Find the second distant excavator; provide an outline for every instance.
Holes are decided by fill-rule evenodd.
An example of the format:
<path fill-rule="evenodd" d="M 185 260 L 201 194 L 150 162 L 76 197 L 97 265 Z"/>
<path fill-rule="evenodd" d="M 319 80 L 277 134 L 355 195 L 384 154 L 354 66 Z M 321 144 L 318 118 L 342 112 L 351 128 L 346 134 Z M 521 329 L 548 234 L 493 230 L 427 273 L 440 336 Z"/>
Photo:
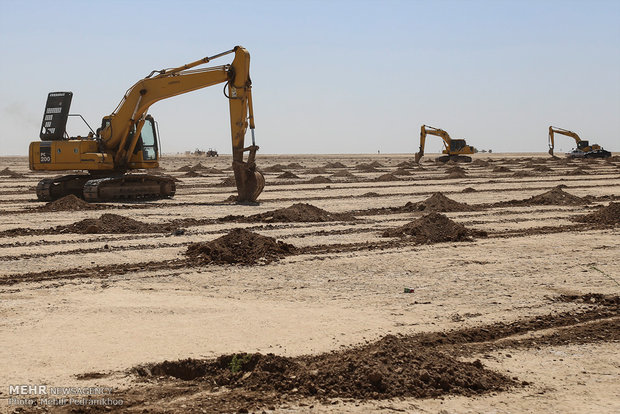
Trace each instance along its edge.
<path fill-rule="evenodd" d="M 172 197 L 176 191 L 174 178 L 161 175 L 128 172 L 143 169 L 147 170 L 159 167 L 160 152 L 157 126 L 152 116 L 147 114 L 148 109 L 155 102 L 203 88 L 224 83 L 224 95 L 228 98 L 232 139 L 233 169 L 238 193 L 237 202 L 255 201 L 264 188 L 264 176 L 256 170 L 255 157 L 259 147 L 255 145 L 251 84 L 249 71 L 250 53 L 239 45 L 232 49 L 179 67 L 153 71 L 130 88 L 112 114 L 104 117 L 100 128 L 86 136 L 68 137 L 66 129 L 72 92 L 52 92 L 48 96 L 40 134 L 41 141 L 31 143 L 29 150 L 30 170 L 47 171 L 86 170 L 87 174 L 75 174 L 43 179 L 39 182 L 36 190 L 38 199 L 42 201 L 53 200 L 72 193 L 89 201 L 104 201 L 128 199 L 154 199 Z M 194 68 L 229 54 L 235 54 L 232 63 L 215 67 Z M 243 147 L 248 125 L 252 133 L 252 145 Z M 249 152 L 245 162 L 244 152 Z"/>
<path fill-rule="evenodd" d="M 549 154 L 554 156 L 554 134 L 559 134 L 568 136 L 574 139 L 578 147 L 566 155 L 570 158 L 606 158 L 611 157 L 611 152 L 603 149 L 600 145 L 596 144 L 590 145 L 588 140 L 582 140 L 577 133 L 557 127 L 549 126 L 549 133 L 548 137 L 549 141 Z"/>
<path fill-rule="evenodd" d="M 425 143 L 427 134 L 430 135 L 435 135 L 442 138 L 444 146 L 443 154 L 447 154 L 434 159 L 438 162 L 447 162 L 451 160 L 457 162 L 472 162 L 472 158 L 467 155 L 475 152 L 473 147 L 467 145 L 464 139 L 452 139 L 448 133 L 441 129 L 425 125 L 421 125 L 419 152 L 415 154 L 415 162 L 418 163 L 424 154 Z"/>

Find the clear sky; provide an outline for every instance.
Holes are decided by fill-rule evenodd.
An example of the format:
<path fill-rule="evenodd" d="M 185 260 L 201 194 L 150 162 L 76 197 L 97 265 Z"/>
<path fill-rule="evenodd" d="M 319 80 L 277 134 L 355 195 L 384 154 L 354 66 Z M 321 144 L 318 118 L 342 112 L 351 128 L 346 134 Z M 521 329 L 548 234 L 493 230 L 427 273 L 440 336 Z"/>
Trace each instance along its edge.
<path fill-rule="evenodd" d="M 263 153 L 416 153 L 422 123 L 447 130 L 453 138 L 465 138 L 470 145 L 499 152 L 546 152 L 548 125 L 570 129 L 612 151 L 620 151 L 620 1 L 489 0 L 485 1 L 347 1 L 343 0 L 287 1 L 113 1 L 22 1 L 0 0 L 0 143 L 0 155 L 27 155 L 29 141 L 37 140 L 46 98 L 49 91 L 73 91 L 72 113 L 81 113 L 95 129 L 103 116 L 112 112 L 127 88 L 154 69 L 178 66 L 243 44 L 250 52 L 257 139 Z M 149 112 L 159 121 L 164 153 L 213 147 L 223 153 L 231 152 L 227 101 L 220 85 L 156 103 Z M 88 133 L 87 127 L 71 119 L 67 132 L 73 135 Z M 569 151 L 575 142 L 562 136 L 556 143 L 556 150 Z M 427 153 L 441 149 L 439 138 L 431 137 L 427 142 Z M 225 57 L 213 64 L 230 63 Z"/>

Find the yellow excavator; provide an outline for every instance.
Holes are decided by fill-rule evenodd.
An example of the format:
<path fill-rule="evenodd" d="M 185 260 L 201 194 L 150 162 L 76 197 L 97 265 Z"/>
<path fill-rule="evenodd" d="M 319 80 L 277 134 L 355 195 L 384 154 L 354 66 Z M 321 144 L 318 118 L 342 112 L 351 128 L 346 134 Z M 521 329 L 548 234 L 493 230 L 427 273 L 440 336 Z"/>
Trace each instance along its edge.
<path fill-rule="evenodd" d="M 465 154 L 472 154 L 475 152 L 473 147 L 467 145 L 464 139 L 452 139 L 447 132 L 441 129 L 425 125 L 421 125 L 419 152 L 415 154 L 415 162 L 418 163 L 424 154 L 425 143 L 427 134 L 438 136 L 443 139 L 444 149 L 442 153 L 447 155 L 436 158 L 435 161 L 440 162 L 447 162 L 451 160 L 458 162 L 471 162 L 473 159 Z"/>
<path fill-rule="evenodd" d="M 256 169 L 255 158 L 258 147 L 255 143 L 253 110 L 249 69 L 250 53 L 240 45 L 232 49 L 176 68 L 155 70 L 132 86 L 111 115 L 103 117 L 101 127 L 85 136 L 69 137 L 66 132 L 68 116 L 82 116 L 69 114 L 72 92 L 53 92 L 48 95 L 39 141 L 31 143 L 29 149 L 29 166 L 32 171 L 56 171 L 81 170 L 89 172 L 44 179 L 38 183 L 36 191 L 38 199 L 42 201 L 54 200 L 69 194 L 74 194 L 88 201 L 104 201 L 130 199 L 155 199 L 172 197 L 176 191 L 174 179 L 170 176 L 130 172 L 141 169 L 148 170 L 159 167 L 160 156 L 157 124 L 151 115 L 147 114 L 149 107 L 157 101 L 203 88 L 224 83 L 224 93 L 229 102 L 233 159 L 232 165 L 236 182 L 239 202 L 254 202 L 265 187 L 264 176 Z M 195 68 L 227 54 L 235 54 L 232 63 L 219 66 Z M 252 133 L 252 145 L 243 147 L 248 124 Z M 244 162 L 245 151 L 248 155 Z"/>
<path fill-rule="evenodd" d="M 549 133 L 548 137 L 549 141 L 549 154 L 554 157 L 554 134 L 559 134 L 568 136 L 574 139 L 578 147 L 568 154 L 567 155 L 571 158 L 607 158 L 611 156 L 611 152 L 604 150 L 600 145 L 596 144 L 589 145 L 589 141 L 581 139 L 577 133 L 557 127 L 549 126 Z"/>

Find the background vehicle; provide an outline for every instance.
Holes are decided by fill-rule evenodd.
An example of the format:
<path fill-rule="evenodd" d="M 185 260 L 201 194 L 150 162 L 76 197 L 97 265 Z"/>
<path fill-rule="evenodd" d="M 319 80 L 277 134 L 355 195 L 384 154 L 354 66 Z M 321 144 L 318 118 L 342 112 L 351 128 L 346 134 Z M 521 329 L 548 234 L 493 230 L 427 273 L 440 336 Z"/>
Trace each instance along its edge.
<path fill-rule="evenodd" d="M 589 141 L 581 139 L 575 132 L 551 126 L 549 126 L 549 154 L 553 156 L 554 154 L 554 134 L 559 134 L 568 136 L 574 139 L 578 147 L 568 154 L 567 155 L 571 158 L 606 158 L 611 156 L 610 152 L 605 150 L 597 144 L 590 145 Z"/>
<path fill-rule="evenodd" d="M 436 158 L 435 161 L 440 162 L 446 162 L 452 160 L 456 162 L 471 162 L 472 158 L 464 154 L 472 154 L 475 152 L 473 147 L 467 145 L 464 139 L 452 139 L 447 132 L 441 129 L 432 127 L 431 126 L 421 125 L 420 142 L 419 152 L 415 154 L 415 162 L 418 163 L 424 154 L 425 143 L 427 134 L 441 137 L 444 144 L 444 150 L 441 152 L 446 155 Z"/>
<path fill-rule="evenodd" d="M 159 175 L 127 173 L 133 170 L 158 168 L 160 156 L 156 123 L 147 112 L 149 107 L 157 101 L 226 82 L 224 93 L 229 102 L 233 157 L 233 166 L 239 201 L 255 201 L 264 187 L 264 176 L 256 170 L 255 155 L 259 147 L 255 145 L 251 85 L 249 73 L 250 54 L 242 47 L 236 45 L 234 49 L 175 68 L 153 71 L 130 88 L 112 114 L 104 117 L 100 128 L 84 137 L 68 137 L 65 131 L 72 96 L 72 92 L 53 92 L 48 95 L 40 136 L 41 142 L 31 142 L 29 150 L 30 169 L 50 171 L 87 170 L 89 174 L 76 174 L 41 180 L 37 187 L 37 197 L 43 201 L 56 199 L 71 193 L 91 201 L 172 197 L 175 192 L 175 184 L 171 177 Z M 191 69 L 233 52 L 234 58 L 231 64 L 195 69 Z M 252 133 L 252 146 L 243 147 L 248 124 Z M 245 162 L 244 152 L 249 152 Z"/>

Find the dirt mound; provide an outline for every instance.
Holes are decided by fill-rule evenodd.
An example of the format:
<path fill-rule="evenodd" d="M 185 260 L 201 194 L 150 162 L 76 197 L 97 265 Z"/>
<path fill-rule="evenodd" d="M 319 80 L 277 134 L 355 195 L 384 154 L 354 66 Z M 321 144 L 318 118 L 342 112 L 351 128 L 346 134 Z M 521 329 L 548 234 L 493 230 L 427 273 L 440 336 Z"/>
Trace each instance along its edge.
<path fill-rule="evenodd" d="M 493 172 L 512 172 L 512 170 L 504 166 L 498 166 L 492 169 Z"/>
<path fill-rule="evenodd" d="M 171 224 L 154 224 L 146 223 L 116 214 L 104 214 L 96 219 L 86 219 L 67 226 L 59 226 L 54 229 L 57 231 L 63 233 L 96 234 L 100 234 L 104 233 L 111 234 L 128 234 L 151 233 L 167 233 L 176 230 L 178 227 Z"/>
<path fill-rule="evenodd" d="M 329 162 L 325 164 L 323 168 L 331 169 L 338 168 L 346 168 L 348 167 L 340 162 Z"/>
<path fill-rule="evenodd" d="M 315 184 L 332 183 L 332 182 L 329 178 L 322 176 L 316 176 L 307 181 L 307 183 L 311 184 Z"/>
<path fill-rule="evenodd" d="M 357 219 L 349 213 L 333 213 L 307 203 L 296 203 L 289 207 L 249 216 L 247 221 L 254 222 L 319 222 L 342 221 L 352 221 Z"/>
<path fill-rule="evenodd" d="M 482 159 L 475 159 L 472 161 L 472 165 L 477 166 L 487 167 L 491 164 L 489 162 Z"/>
<path fill-rule="evenodd" d="M 573 220 L 578 222 L 587 223 L 591 223 L 605 225 L 616 225 L 620 224 L 620 203 L 616 202 L 611 202 L 608 206 L 602 207 L 592 213 L 575 217 Z"/>
<path fill-rule="evenodd" d="M 412 175 L 411 172 L 410 172 L 403 168 L 397 168 L 392 174 L 396 176 L 408 176 Z"/>
<path fill-rule="evenodd" d="M 289 171 L 287 171 L 277 176 L 277 178 L 284 179 L 298 179 L 299 177 L 293 173 Z"/>
<path fill-rule="evenodd" d="M 247 265 L 266 264 L 295 253 L 296 249 L 293 245 L 279 241 L 273 238 L 257 234 L 244 229 L 234 229 L 227 234 L 214 240 L 208 242 L 194 243 L 188 246 L 186 255 L 190 261 L 196 264 L 238 264 Z"/>
<path fill-rule="evenodd" d="M 448 174 L 447 178 L 449 179 L 453 179 L 466 178 L 467 176 L 468 175 L 464 172 L 460 172 L 456 171 Z"/>
<path fill-rule="evenodd" d="M 375 172 L 379 171 L 377 168 L 370 164 L 362 163 L 355 166 L 355 169 L 362 172 Z"/>
<path fill-rule="evenodd" d="M 192 167 L 191 167 L 187 165 L 180 168 L 174 171 L 178 172 L 187 172 L 192 171 Z"/>
<path fill-rule="evenodd" d="M 384 168 L 384 165 L 383 165 L 377 161 L 374 161 L 369 164 L 370 165 L 376 168 Z"/>
<path fill-rule="evenodd" d="M 396 165 L 396 167 L 401 168 L 412 169 L 413 167 L 414 169 L 417 164 L 413 161 L 404 161 Z"/>
<path fill-rule="evenodd" d="M 285 171 L 285 170 L 282 165 L 278 164 L 264 168 L 261 169 L 262 172 L 273 173 L 281 173 Z"/>
<path fill-rule="evenodd" d="M 201 177 L 203 176 L 199 173 L 193 170 L 191 170 L 182 175 L 182 177 Z"/>
<path fill-rule="evenodd" d="M 298 163 L 293 162 L 286 165 L 285 166 L 286 168 L 293 169 L 302 169 L 306 168 L 302 165 Z"/>
<path fill-rule="evenodd" d="M 209 167 L 204 169 L 204 172 L 208 174 L 224 174 L 224 171 L 218 169 L 213 167 Z"/>
<path fill-rule="evenodd" d="M 472 211 L 476 208 L 465 203 L 461 203 L 453 200 L 447 197 L 440 192 L 437 192 L 425 200 L 415 203 L 409 202 L 402 207 L 398 208 L 398 211 L 403 212 L 425 211 L 446 212 L 453 212 Z"/>
<path fill-rule="evenodd" d="M 486 233 L 481 231 L 473 231 L 466 228 L 462 225 L 454 222 L 444 215 L 436 212 L 432 212 L 424 216 L 402 226 L 397 228 L 387 230 L 382 233 L 383 237 L 410 237 L 414 238 L 416 243 L 423 244 L 428 244 L 444 242 L 467 241 L 472 241 L 472 236 L 486 236 Z"/>
<path fill-rule="evenodd" d="M 387 173 L 373 179 L 375 180 L 372 181 L 383 182 L 396 181 L 400 181 L 402 180 L 392 173 Z"/>
<path fill-rule="evenodd" d="M 525 200 L 527 204 L 542 205 L 575 205 L 584 204 L 585 202 L 582 198 L 573 195 L 564 191 L 560 187 L 556 187 L 551 190 L 542 194 L 534 196 L 529 199 Z"/>
<path fill-rule="evenodd" d="M 534 166 L 533 170 L 539 172 L 548 172 L 553 170 L 545 165 L 539 165 L 535 167 Z"/>
<path fill-rule="evenodd" d="M 589 173 L 582 168 L 579 168 L 579 167 L 575 169 L 564 173 L 565 175 L 569 175 L 573 176 L 578 175 L 589 175 Z"/>
<path fill-rule="evenodd" d="M 309 174 L 327 174 L 330 172 L 325 169 L 326 168 L 320 167 L 316 167 L 306 170 L 306 173 Z"/>
<path fill-rule="evenodd" d="M 531 173 L 527 171 L 521 170 L 516 172 L 511 176 L 514 177 L 518 177 L 516 178 L 523 177 L 531 177 L 534 175 Z"/>
<path fill-rule="evenodd" d="M 477 190 L 471 187 L 467 187 L 465 188 L 460 192 L 465 193 L 470 193 L 477 192 Z"/>
<path fill-rule="evenodd" d="M 234 176 L 229 176 L 225 178 L 219 183 L 214 185 L 216 186 L 219 187 L 231 187 L 236 186 L 236 182 Z"/>
<path fill-rule="evenodd" d="M 70 193 L 69 195 L 48 203 L 46 205 L 39 208 L 40 211 L 66 211 L 89 210 L 99 209 L 103 207 L 96 204 L 92 204 L 85 201 Z"/>
<path fill-rule="evenodd" d="M 7 167 L 6 168 L 0 171 L 0 176 L 3 176 L 11 178 L 22 178 L 26 177 L 22 174 L 12 171 Z"/>
<path fill-rule="evenodd" d="M 205 170 L 209 168 L 203 165 L 200 162 L 191 167 L 192 170 L 196 171 L 201 170 Z"/>
<path fill-rule="evenodd" d="M 268 354 L 227 354 L 211 360 L 200 360 L 190 359 L 172 362 L 167 361 L 150 367 L 139 367 L 134 370 L 141 376 L 167 376 L 188 380 L 199 380 L 202 387 L 209 383 L 211 387 L 225 387 L 231 389 L 251 390 L 264 396 L 277 395 L 294 395 L 298 397 L 339 398 L 360 400 L 385 399 L 400 397 L 419 398 L 430 398 L 448 394 L 473 395 L 491 391 L 505 390 L 517 383 L 502 375 L 484 368 L 480 361 L 462 362 L 444 353 L 423 347 L 416 343 L 412 344 L 405 338 L 389 335 L 369 345 L 330 353 L 292 358 Z"/>
<path fill-rule="evenodd" d="M 460 173 L 465 173 L 466 171 L 465 169 L 457 165 L 455 165 L 445 169 L 445 172 L 448 173 L 455 173 L 453 172 Z"/>
<path fill-rule="evenodd" d="M 382 196 L 378 193 L 374 192 L 368 192 L 363 194 L 362 193 L 361 197 L 379 197 Z"/>
<path fill-rule="evenodd" d="M 347 170 L 340 170 L 331 175 L 331 177 L 338 178 L 348 178 L 353 179 L 358 178 L 358 177 Z"/>
<path fill-rule="evenodd" d="M 524 200 L 516 200 L 504 201 L 493 204 L 493 206 L 517 206 L 540 205 L 580 205 L 587 204 L 587 199 L 578 197 L 564 191 L 561 189 L 567 187 L 564 185 L 560 185 L 542 194 L 536 195 Z"/>

